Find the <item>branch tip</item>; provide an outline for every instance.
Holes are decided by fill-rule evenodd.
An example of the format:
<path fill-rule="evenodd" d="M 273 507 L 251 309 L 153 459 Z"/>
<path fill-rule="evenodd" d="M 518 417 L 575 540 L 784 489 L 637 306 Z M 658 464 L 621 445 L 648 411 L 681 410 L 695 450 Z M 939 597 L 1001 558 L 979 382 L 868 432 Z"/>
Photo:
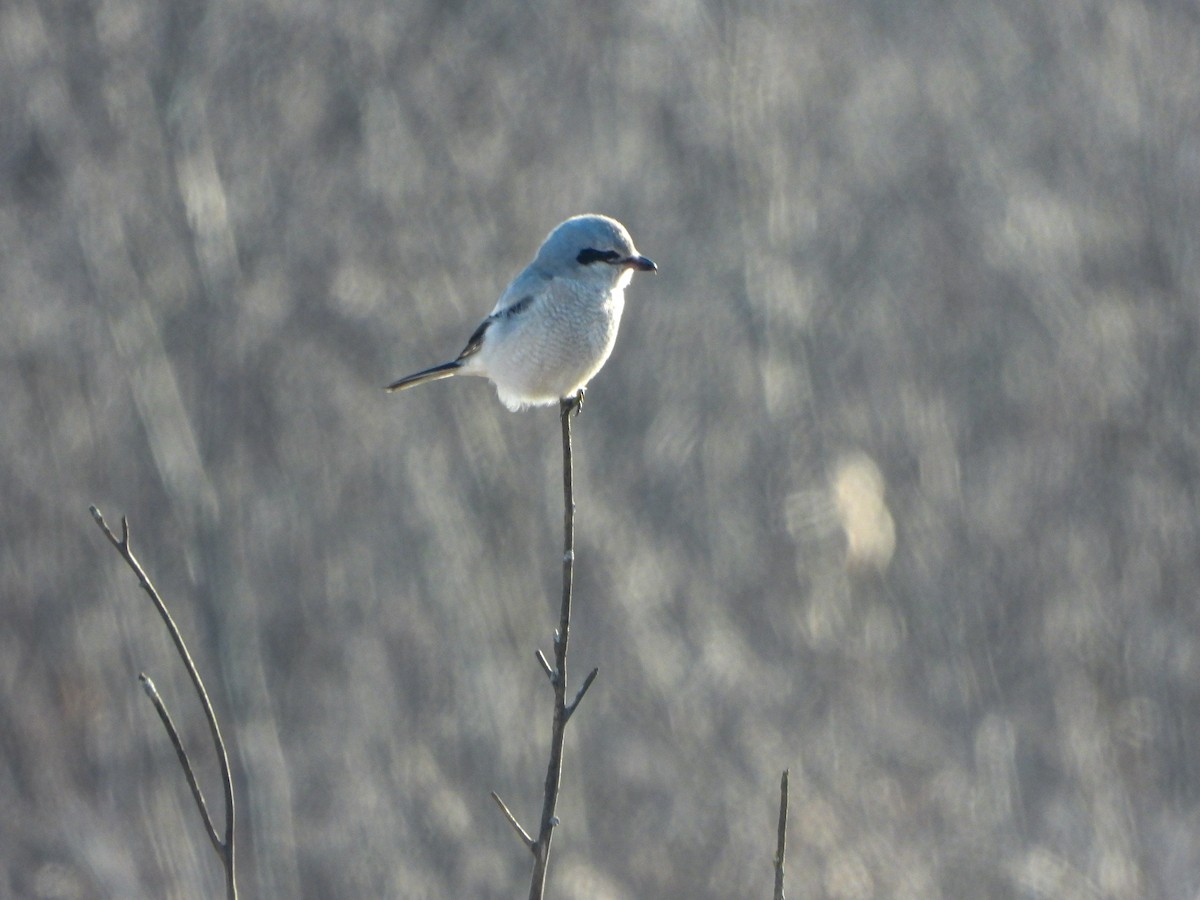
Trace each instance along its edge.
<path fill-rule="evenodd" d="M 546 675 L 553 685 L 556 681 L 556 673 L 542 652 L 539 648 L 535 653 L 536 658 L 542 667 Z"/>
<path fill-rule="evenodd" d="M 572 702 L 564 709 L 564 718 L 569 719 L 576 709 L 598 674 L 598 668 L 593 668 L 586 677 L 583 683 Z"/>
<path fill-rule="evenodd" d="M 780 800 L 779 815 L 777 827 L 777 845 L 774 859 L 775 875 L 774 900 L 785 900 L 784 886 L 785 876 L 785 858 L 788 805 L 789 770 L 785 769 L 782 774 L 780 786 Z"/>
<path fill-rule="evenodd" d="M 533 840 L 520 824 L 514 815 L 495 791 L 491 791 L 491 796 L 521 840 L 532 853 L 536 854 L 537 842 Z"/>
<path fill-rule="evenodd" d="M 89 508 L 94 520 L 113 545 L 119 550 L 121 549 L 120 543 L 109 527 L 102 514 L 97 507 L 93 505 Z"/>

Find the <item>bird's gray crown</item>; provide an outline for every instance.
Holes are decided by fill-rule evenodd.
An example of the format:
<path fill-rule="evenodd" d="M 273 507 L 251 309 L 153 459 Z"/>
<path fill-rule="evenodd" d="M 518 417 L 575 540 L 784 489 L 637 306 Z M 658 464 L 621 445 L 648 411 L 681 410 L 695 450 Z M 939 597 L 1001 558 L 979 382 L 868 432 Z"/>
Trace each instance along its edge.
<path fill-rule="evenodd" d="M 551 273 L 592 262 L 613 259 L 626 259 L 638 255 L 631 238 L 622 224 L 607 216 L 592 214 L 571 217 L 554 229 L 544 241 L 534 261 L 535 267 Z"/>

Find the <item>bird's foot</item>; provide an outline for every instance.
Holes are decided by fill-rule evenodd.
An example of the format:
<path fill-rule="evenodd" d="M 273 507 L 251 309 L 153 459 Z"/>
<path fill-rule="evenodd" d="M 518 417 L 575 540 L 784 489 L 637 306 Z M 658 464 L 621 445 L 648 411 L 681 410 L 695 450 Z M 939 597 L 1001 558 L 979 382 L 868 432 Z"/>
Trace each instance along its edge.
<path fill-rule="evenodd" d="M 563 398 L 563 402 L 568 412 L 573 412 L 575 416 L 578 416 L 583 407 L 585 395 L 585 388 L 580 388 L 574 397 Z"/>

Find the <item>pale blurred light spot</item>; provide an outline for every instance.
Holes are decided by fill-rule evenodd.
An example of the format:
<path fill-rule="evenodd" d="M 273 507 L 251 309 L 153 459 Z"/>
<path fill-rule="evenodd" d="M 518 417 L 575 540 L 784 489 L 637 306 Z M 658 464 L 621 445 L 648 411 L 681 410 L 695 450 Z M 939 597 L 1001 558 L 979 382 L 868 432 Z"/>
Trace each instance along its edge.
<path fill-rule="evenodd" d="M 874 881 L 864 862 L 858 854 L 851 851 L 834 854 L 827 862 L 824 883 L 826 896 L 840 900 L 868 900 L 876 895 Z"/>
<path fill-rule="evenodd" d="M 118 70 L 102 80 L 101 89 L 105 108 L 115 126 L 128 133 L 145 135 L 149 133 L 137 117 L 153 110 L 153 95 L 149 83 L 142 73 L 132 70 Z M 155 148 L 155 152 L 162 148 Z"/>
<path fill-rule="evenodd" d="M 1063 342 L 1061 357 L 1062 363 L 1074 382 L 1080 386 L 1085 396 L 1091 395 L 1093 404 L 1102 412 L 1108 412 L 1110 405 L 1138 400 L 1147 381 L 1147 374 L 1141 362 L 1137 341 L 1139 334 L 1131 303 L 1124 296 L 1105 299 L 1085 311 L 1074 338 Z"/>
<path fill-rule="evenodd" d="M 332 91 L 328 74 L 318 66 L 309 64 L 302 58 L 294 58 L 286 76 L 278 80 L 281 89 L 276 99 L 280 113 L 280 120 L 286 124 L 287 134 L 303 140 L 313 140 L 323 124 L 325 117 L 335 101 L 331 96 Z"/>
<path fill-rule="evenodd" d="M 862 630 L 862 643 L 866 659 L 878 665 L 888 660 L 898 649 L 903 639 L 900 623 L 892 609 L 882 604 L 873 604 L 865 613 Z"/>
<path fill-rule="evenodd" d="M 977 782 L 979 786 L 980 813 L 986 817 L 992 827 L 1001 827 L 1012 818 L 1016 798 L 1016 734 L 1012 723 L 1004 717 L 992 714 L 985 717 L 975 734 L 974 758 Z"/>
<path fill-rule="evenodd" d="M 895 176 L 900 161 L 911 157 L 912 149 L 903 143 L 912 139 L 908 131 L 907 111 L 918 105 L 917 90 L 913 61 L 898 54 L 890 54 L 875 59 L 859 72 L 854 92 L 846 98 L 839 123 L 843 139 L 841 147 L 845 160 L 857 173 L 863 183 L 885 181 Z"/>
<path fill-rule="evenodd" d="M 1110 127 L 1115 123 L 1123 126 L 1125 134 L 1141 137 L 1146 124 L 1142 118 L 1141 95 L 1147 89 L 1141 70 L 1145 65 L 1143 54 L 1158 52 L 1160 41 L 1154 34 L 1147 10 L 1131 4 L 1112 4 L 1105 16 L 1105 41 L 1100 52 L 1080 56 L 1089 80 L 1104 87 L 1095 95 L 1102 108 L 1112 114 L 1103 120 Z"/>
<path fill-rule="evenodd" d="M 1119 851 L 1103 852 L 1097 865 L 1097 880 L 1099 889 L 1104 897 L 1137 897 L 1144 896 L 1137 864 L 1127 853 Z"/>
<path fill-rule="evenodd" d="M 194 238 L 194 246 L 207 283 L 211 287 L 237 271 L 237 254 L 234 236 L 228 216 L 227 196 L 217 169 L 213 148 L 203 122 L 190 129 L 189 151 L 179 154 L 176 170 L 177 178 L 189 222 Z"/>
<path fill-rule="evenodd" d="M 841 645 L 848 636 L 850 625 L 850 614 L 844 574 L 833 584 L 828 574 L 813 579 L 814 583 L 809 602 L 805 608 L 804 627 L 808 642 L 815 648 L 832 649 Z"/>
<path fill-rule="evenodd" d="M 960 464 L 956 444 L 956 435 L 959 431 L 954 411 L 949 403 L 940 395 L 930 396 L 924 392 L 908 388 L 900 388 L 899 400 L 908 434 L 918 455 L 919 479 L 922 495 L 929 500 L 941 503 L 958 503 L 962 496 Z"/>
<path fill-rule="evenodd" d="M 48 69 L 37 72 L 26 92 L 26 107 L 32 119 L 49 133 L 56 135 L 62 132 L 66 123 L 71 121 L 74 114 L 70 97 L 70 92 L 61 73 Z M 90 160 L 85 160 L 80 165 L 78 174 L 82 174 L 86 165 L 97 165 Z"/>
<path fill-rule="evenodd" d="M 838 516 L 833 500 L 827 490 L 808 490 L 795 491 L 786 497 L 784 503 L 784 521 L 788 532 L 795 541 L 800 542 L 829 535 L 838 525 Z"/>
<path fill-rule="evenodd" d="M 604 873 L 601 869 L 589 864 L 583 857 L 574 854 L 560 861 L 554 874 L 556 892 L 560 892 L 565 898 L 588 898 L 588 900 L 623 900 L 632 896 Z"/>
<path fill-rule="evenodd" d="M 339 266 L 334 276 L 331 292 L 333 301 L 350 317 L 364 319 L 384 314 L 390 294 L 390 282 L 360 263 L 349 261 Z"/>
<path fill-rule="evenodd" d="M 180 169 L 180 182 L 190 224 L 195 230 L 206 233 L 228 229 L 226 195 L 215 166 L 215 160 L 207 154 L 183 158 Z"/>
<path fill-rule="evenodd" d="M 831 850 L 842 841 L 843 830 L 837 813 L 831 804 L 822 797 L 806 797 L 799 803 L 791 801 L 792 809 L 789 813 L 789 831 L 793 830 L 800 842 L 825 851 Z"/>
<path fill-rule="evenodd" d="M 1195 683 L 1200 682 L 1200 645 L 1195 637 L 1189 634 L 1176 635 L 1174 640 L 1170 642 L 1167 673 L 1177 681 L 1181 683 Z"/>
<path fill-rule="evenodd" d="M 896 780 L 884 774 L 870 779 L 864 786 L 862 801 L 864 809 L 871 821 L 880 823 L 897 822 L 903 816 L 906 806 L 904 794 Z"/>
<path fill-rule="evenodd" d="M 668 472 L 676 470 L 690 461 L 700 440 L 700 425 L 701 417 L 695 414 L 695 410 L 682 403 L 669 403 L 660 408 L 643 437 L 643 457 L 649 470 L 657 472 Z"/>
<path fill-rule="evenodd" d="M 363 166 L 366 182 L 372 192 L 394 206 L 401 205 L 411 194 L 415 194 L 428 182 L 429 170 L 426 150 L 416 136 L 394 91 L 376 88 L 368 92 L 363 105 L 362 126 L 364 134 Z"/>
<path fill-rule="evenodd" d="M 924 848 L 901 847 L 893 848 L 890 860 L 885 860 L 884 864 L 889 876 L 893 882 L 889 893 L 880 892 L 880 896 L 888 896 L 896 900 L 940 900 L 943 896 L 935 871 L 937 861 L 933 854 L 925 853 Z"/>
<path fill-rule="evenodd" d="M 40 900 L 72 900 L 86 896 L 82 882 L 72 869 L 61 863 L 52 862 L 41 865 L 34 875 L 32 882 L 34 896 Z"/>
<path fill-rule="evenodd" d="M 94 20 L 97 37 L 109 52 L 118 52 L 141 36 L 142 24 L 147 19 L 138 3 L 131 0 L 106 0 L 97 6 Z"/>
<path fill-rule="evenodd" d="M 446 838 L 460 838 L 471 833 L 472 829 L 477 825 L 477 819 L 470 806 L 457 790 L 447 786 L 444 777 L 430 783 L 427 809 L 431 817 L 429 825 Z"/>
<path fill-rule="evenodd" d="M 723 695 L 745 682 L 752 672 L 749 665 L 757 658 L 753 651 L 744 644 L 740 636 L 741 632 L 726 621 L 720 621 L 718 616 L 705 620 L 702 633 L 692 638 L 698 649 L 692 659 L 693 669 L 705 672 L 707 682 L 715 686 Z"/>
<path fill-rule="evenodd" d="M 287 273 L 277 260 L 262 263 L 240 288 L 241 300 L 234 309 L 239 322 L 233 333 L 240 353 L 252 351 L 276 338 L 291 308 L 292 293 L 288 281 Z"/>
<path fill-rule="evenodd" d="M 38 303 L 28 305 L 24 315 L 8 318 L 0 335 L 0 347 L 20 348 L 26 351 L 39 346 L 48 348 L 55 347 L 68 326 L 64 323 L 79 319 L 77 298 L 68 293 L 62 281 L 51 281 L 35 262 L 26 255 L 11 254 L 6 257 L 4 266 L 0 268 L 0 295 L 11 298 L 24 297 L 37 297 Z M 16 421 L 18 395 L 21 402 L 29 402 L 25 390 L 17 384 L 4 386 L 13 390 L 13 396 L 5 395 L 0 406 Z"/>
<path fill-rule="evenodd" d="M 1159 704 L 1149 697 L 1133 697 L 1120 704 L 1115 717 L 1114 730 L 1117 739 L 1130 748 L 1136 751 L 1146 751 L 1158 740 L 1163 728 L 1163 713 Z"/>
<path fill-rule="evenodd" d="M 1080 259 L 1080 239 L 1074 216 L 1075 207 L 1065 198 L 1056 198 L 1041 184 L 1024 185 L 1025 193 L 1012 194 L 1008 201 L 1004 218 L 985 244 L 986 253 L 992 263 L 1003 268 L 1011 267 L 1044 271 L 1063 266 L 1077 269 Z"/>
<path fill-rule="evenodd" d="M 1084 674 L 1072 673 L 1063 679 L 1054 694 L 1055 717 L 1059 734 L 1060 751 L 1064 764 L 1086 783 L 1093 786 L 1113 773 L 1107 729 L 1099 717 L 1099 698 L 1094 687 Z"/>
<path fill-rule="evenodd" d="M 762 270 L 757 269 L 745 273 L 748 291 L 759 307 L 765 309 L 768 319 L 766 337 L 772 349 L 786 357 L 790 365 L 795 367 L 797 362 L 796 339 L 810 323 L 815 308 L 818 292 L 812 276 L 799 270 L 791 262 L 794 252 L 791 248 L 799 238 L 793 233 L 788 239 L 788 251 L 774 254 L 770 266 Z"/>
<path fill-rule="evenodd" d="M 1012 866 L 1014 879 L 1018 887 L 1027 892 L 1029 896 L 1051 900 L 1091 900 L 1103 896 L 1098 888 L 1088 880 L 1084 874 L 1073 868 L 1066 859 L 1045 849 L 1036 848 Z"/>
<path fill-rule="evenodd" d="M 940 660 L 932 666 L 928 678 L 929 685 L 928 692 L 930 699 L 937 703 L 968 706 L 979 701 L 981 693 L 979 681 L 975 671 L 968 661 L 961 658 Z"/>
<path fill-rule="evenodd" d="M 782 354 L 769 352 L 760 365 L 768 411 L 774 417 L 795 410 L 810 392 L 801 372 L 797 368 L 793 360 Z"/>
<path fill-rule="evenodd" d="M 1043 619 L 1043 644 L 1047 652 L 1061 659 L 1067 658 L 1086 663 L 1101 662 L 1116 650 L 1117 637 L 1114 623 L 1106 622 L 1103 613 L 1104 606 L 1091 591 L 1084 590 L 1070 596 L 1050 599 L 1046 604 Z"/>
<path fill-rule="evenodd" d="M 922 73 L 922 80 L 925 96 L 938 114 L 947 118 L 961 116 L 975 106 L 979 91 L 979 82 L 970 66 L 962 59 L 947 59 L 932 62 Z"/>
<path fill-rule="evenodd" d="M 46 52 L 46 29 L 41 15 L 34 3 L 14 3 L 6 6 L 0 14 L 0 52 L 9 66 L 15 67 L 28 65 L 36 61 L 37 57 Z"/>
<path fill-rule="evenodd" d="M 838 513 L 847 541 L 847 566 L 882 569 L 888 565 L 895 549 L 895 524 L 884 500 L 885 483 L 881 472 L 872 460 L 863 453 L 847 454 L 839 461 L 832 479 L 832 486 Z"/>
<path fill-rule="evenodd" d="M 950 763 L 936 773 L 929 783 L 927 789 L 928 797 L 937 811 L 945 820 L 966 823 L 974 822 L 976 815 L 975 794 L 970 776 L 963 768 Z"/>

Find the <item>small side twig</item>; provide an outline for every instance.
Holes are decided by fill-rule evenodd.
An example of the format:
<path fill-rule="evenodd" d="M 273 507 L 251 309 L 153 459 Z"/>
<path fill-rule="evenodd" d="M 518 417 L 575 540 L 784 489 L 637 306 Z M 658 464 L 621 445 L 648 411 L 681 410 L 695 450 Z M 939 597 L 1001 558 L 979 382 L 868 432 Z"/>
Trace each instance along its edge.
<path fill-rule="evenodd" d="M 585 694 L 598 674 L 598 668 L 593 668 L 586 677 L 583 683 L 572 702 L 564 709 L 564 718 L 568 721 Z"/>
<path fill-rule="evenodd" d="M 505 817 L 529 850 L 536 853 L 536 843 L 529 835 L 519 823 L 515 816 L 495 791 L 491 791 L 491 796 L 500 808 Z"/>
<path fill-rule="evenodd" d="M 539 663 L 542 667 L 552 685 L 556 678 L 556 673 L 550 665 L 542 651 L 537 648 L 535 655 Z"/>
<path fill-rule="evenodd" d="M 222 841 L 215 828 L 204 797 L 193 770 L 190 760 L 168 710 L 151 678 L 144 673 L 139 673 L 139 680 L 155 708 L 177 754 L 180 764 L 183 769 L 190 789 L 201 814 L 209 838 L 218 854 L 223 855 Z"/>
<path fill-rule="evenodd" d="M 97 508 L 93 506 L 89 508 L 95 521 L 138 579 L 140 586 L 153 602 L 171 637 L 178 654 L 183 662 L 204 710 L 220 766 L 226 815 L 223 839 L 219 836 L 188 756 L 166 706 L 149 677 L 141 672 L 139 679 L 156 710 L 175 749 L 207 832 L 226 874 L 226 895 L 229 900 L 237 900 L 235 872 L 235 826 L 233 786 L 226 747 L 210 700 L 201 677 L 180 632 L 165 603 L 134 555 L 130 546 L 128 521 L 122 516 L 120 538 L 114 534 Z"/>
<path fill-rule="evenodd" d="M 786 831 L 787 826 L 789 770 L 785 769 L 782 774 L 780 791 L 781 795 L 777 831 L 777 847 L 774 861 L 775 875 L 774 900 L 785 900 L 784 888 Z"/>

